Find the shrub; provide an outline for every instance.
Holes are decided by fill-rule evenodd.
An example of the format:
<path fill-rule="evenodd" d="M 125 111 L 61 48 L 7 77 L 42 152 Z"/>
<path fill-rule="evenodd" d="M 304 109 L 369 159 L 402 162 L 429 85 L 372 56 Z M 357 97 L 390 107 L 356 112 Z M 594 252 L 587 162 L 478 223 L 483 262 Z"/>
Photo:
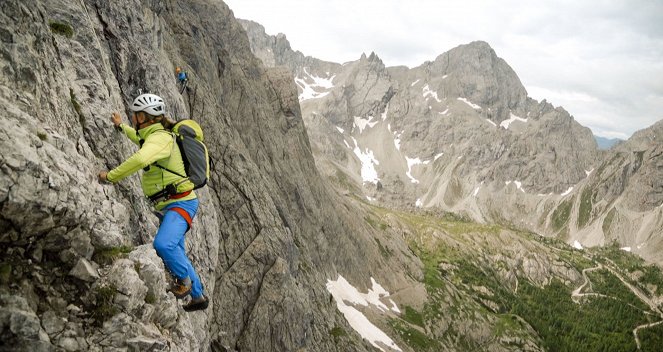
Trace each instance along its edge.
<path fill-rule="evenodd" d="M 59 35 L 65 36 L 65 37 L 69 38 L 73 37 L 74 32 L 72 27 L 69 24 L 52 20 L 49 22 L 49 26 L 52 32 Z"/>

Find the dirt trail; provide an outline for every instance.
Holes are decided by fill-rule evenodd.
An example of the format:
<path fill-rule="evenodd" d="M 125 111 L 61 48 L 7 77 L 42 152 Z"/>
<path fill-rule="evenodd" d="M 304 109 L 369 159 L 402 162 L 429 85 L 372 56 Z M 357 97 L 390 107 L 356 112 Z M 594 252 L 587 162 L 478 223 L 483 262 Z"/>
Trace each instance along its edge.
<path fill-rule="evenodd" d="M 588 272 L 603 268 L 603 267 L 600 263 L 597 267 L 589 268 L 582 270 L 582 274 L 585 280 L 584 283 L 575 290 L 572 293 L 572 298 L 576 298 L 573 300 L 577 303 L 576 299 L 585 296 L 592 296 L 607 297 L 607 296 L 595 293 L 581 293 L 581 292 L 588 284 L 591 285 L 591 283 L 587 275 L 587 271 Z"/>
<path fill-rule="evenodd" d="M 605 268 L 616 277 L 643 302 L 649 306 L 651 310 L 663 319 L 663 314 L 656 304 L 644 293 L 638 288 L 632 285 L 628 282 L 612 267 L 599 264 L 595 267 L 585 269 L 581 272 L 585 280 L 582 285 L 574 290 L 571 295 L 574 302 L 579 303 L 581 297 L 589 296 L 609 298 L 612 299 L 616 299 L 616 298 L 597 293 L 587 292 L 589 293 L 581 293 L 584 288 L 589 284 L 591 288 L 591 282 L 587 274 L 588 272 Z M 660 321 L 641 325 L 632 330 L 638 351 L 641 349 L 641 344 L 638 335 L 638 330 L 649 328 L 663 323 L 663 320 Z M 608 259 L 606 259 L 612 266 L 616 267 L 615 263 Z"/>

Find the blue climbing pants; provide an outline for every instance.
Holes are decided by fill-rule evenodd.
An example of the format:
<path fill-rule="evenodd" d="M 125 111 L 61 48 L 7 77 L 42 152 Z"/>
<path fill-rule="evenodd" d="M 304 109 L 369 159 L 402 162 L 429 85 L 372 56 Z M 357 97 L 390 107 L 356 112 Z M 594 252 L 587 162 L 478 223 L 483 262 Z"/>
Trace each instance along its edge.
<path fill-rule="evenodd" d="M 153 245 L 157 253 L 162 259 L 168 270 L 177 278 L 181 280 L 188 278 L 192 281 L 192 288 L 191 295 L 194 299 L 203 296 L 203 287 L 197 274 L 185 252 L 185 234 L 188 229 L 188 224 L 184 217 L 177 212 L 169 210 L 175 207 L 184 209 L 189 215 L 192 220 L 195 217 L 199 203 L 198 199 L 174 202 L 168 205 L 161 211 L 162 214 L 160 226 L 154 240 Z"/>

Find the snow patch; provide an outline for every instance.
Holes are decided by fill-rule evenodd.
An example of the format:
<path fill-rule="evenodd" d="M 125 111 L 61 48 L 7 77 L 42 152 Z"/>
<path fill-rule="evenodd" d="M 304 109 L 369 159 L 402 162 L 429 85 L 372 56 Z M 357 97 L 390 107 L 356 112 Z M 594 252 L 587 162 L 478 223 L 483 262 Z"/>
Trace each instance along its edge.
<path fill-rule="evenodd" d="M 390 302 L 392 306 L 391 310 L 399 314 L 401 314 L 401 312 L 398 308 L 395 302 L 391 299 L 389 299 L 389 303 Z"/>
<path fill-rule="evenodd" d="M 580 242 L 576 240 L 575 240 L 573 244 L 573 247 L 577 249 L 582 250 L 584 249 Z"/>
<path fill-rule="evenodd" d="M 375 201 L 377 199 L 369 196 L 366 196 L 367 200 L 373 202 L 371 201 Z"/>
<path fill-rule="evenodd" d="M 394 133 L 395 138 L 394 139 L 394 144 L 397 150 L 400 150 L 401 136 L 404 131 L 403 131 L 399 133 L 395 132 Z"/>
<path fill-rule="evenodd" d="M 443 156 L 444 153 L 440 153 L 436 155 L 435 154 L 434 161 L 435 161 L 442 156 Z"/>
<path fill-rule="evenodd" d="M 526 193 L 524 189 L 522 187 L 522 183 L 519 181 L 506 181 L 505 183 L 507 186 L 513 182 L 516 186 L 518 190 L 523 191 L 521 192 Z"/>
<path fill-rule="evenodd" d="M 346 140 L 343 140 L 345 144 L 347 147 L 347 148 L 352 149 L 351 147 Z"/>
<path fill-rule="evenodd" d="M 487 118 L 486 117 L 486 121 L 487 121 L 495 127 L 497 127 L 497 124 L 491 120 Z"/>
<path fill-rule="evenodd" d="M 375 157 L 373 152 L 367 148 L 363 152 L 359 147 L 357 141 L 353 136 L 355 147 L 353 151 L 357 156 L 360 160 L 362 164 L 361 171 L 361 175 L 364 182 L 368 182 L 376 184 L 380 180 L 374 165 L 379 165 L 379 161 Z"/>
<path fill-rule="evenodd" d="M 406 172 L 406 176 L 410 179 L 412 183 L 418 184 L 420 180 L 418 180 L 412 176 L 411 172 L 414 165 L 423 164 L 423 162 L 418 158 L 410 158 L 406 156 L 405 158 L 407 162 L 408 167 L 408 171 Z"/>
<path fill-rule="evenodd" d="M 502 121 L 500 124 L 500 126 L 506 128 L 504 129 L 508 129 L 511 123 L 516 121 L 525 122 L 525 124 L 528 120 L 527 118 L 525 119 L 519 117 L 510 112 L 510 118 L 507 120 Z"/>
<path fill-rule="evenodd" d="M 360 293 L 355 287 L 348 283 L 346 279 L 339 275 L 337 281 L 327 280 L 326 287 L 336 301 L 337 308 L 344 316 L 352 328 L 379 350 L 384 351 L 380 344 L 387 346 L 397 351 L 402 351 L 389 336 L 368 320 L 365 315 L 351 305 L 360 305 L 364 306 L 373 305 L 384 311 L 389 309 L 385 304 L 380 301 L 380 297 L 388 297 L 390 294 L 371 277 L 372 287 L 366 294 Z M 398 313 L 399 311 L 394 303 L 391 299 L 390 303 L 394 306 L 390 309 Z"/>
<path fill-rule="evenodd" d="M 476 197 L 477 196 L 481 186 L 477 186 L 473 192 L 473 197 Z"/>
<path fill-rule="evenodd" d="M 526 193 L 524 189 L 522 187 L 522 183 L 519 181 L 514 181 L 514 183 L 517 187 L 517 189 L 518 189 L 524 193 Z"/>
<path fill-rule="evenodd" d="M 344 129 L 340 128 L 341 127 L 336 126 L 336 128 L 342 135 L 344 133 Z"/>
<path fill-rule="evenodd" d="M 561 194 L 561 196 L 565 196 L 571 193 L 572 192 L 574 187 L 570 187 L 569 189 Z"/>
<path fill-rule="evenodd" d="M 302 89 L 302 93 L 299 96 L 299 100 L 300 102 L 311 99 L 321 98 L 330 93 L 330 89 L 334 87 L 333 82 L 335 75 L 331 77 L 324 78 L 309 74 L 306 67 L 304 70 L 305 75 L 303 78 L 295 77 L 295 83 Z M 320 89 L 327 90 L 321 92 Z M 311 81 L 314 83 L 307 83 Z"/>
<path fill-rule="evenodd" d="M 412 87 L 417 84 L 420 80 L 421 79 L 418 79 L 412 83 L 411 86 Z"/>
<path fill-rule="evenodd" d="M 387 104 L 386 108 L 385 106 L 385 111 L 381 114 L 381 118 L 384 122 L 386 120 L 388 111 L 389 109 L 389 104 Z"/>
<path fill-rule="evenodd" d="M 445 74 L 442 78 L 443 79 L 445 79 L 449 76 Z"/>
<path fill-rule="evenodd" d="M 471 102 L 465 98 L 460 98 L 460 97 L 456 99 L 462 102 L 463 102 L 468 105 L 474 109 L 481 110 L 482 108 L 478 105 Z"/>
<path fill-rule="evenodd" d="M 361 134 L 366 127 L 371 128 L 375 126 L 378 122 L 377 121 L 373 122 L 370 121 L 372 121 L 374 117 L 370 115 L 368 119 L 356 116 L 354 118 L 354 123 L 359 129 Z"/>
<path fill-rule="evenodd" d="M 438 97 L 437 92 L 435 91 L 430 90 L 429 85 L 425 85 L 422 89 L 423 95 L 424 98 L 428 99 L 429 96 L 433 98 L 438 102 L 442 102 L 441 101 Z"/>
<path fill-rule="evenodd" d="M 594 168 L 590 169 L 592 170 L 585 170 L 586 176 L 589 177 L 589 176 L 594 170 Z"/>
<path fill-rule="evenodd" d="M 449 108 L 448 108 L 442 112 L 439 112 L 440 115 L 447 115 L 448 111 L 449 113 Z"/>
<path fill-rule="evenodd" d="M 415 206 L 419 208 L 421 208 L 423 205 L 423 201 L 422 203 L 421 199 L 417 199 L 415 203 Z"/>
<path fill-rule="evenodd" d="M 632 248 L 630 247 L 624 247 L 620 248 L 620 249 L 627 252 L 631 252 L 632 250 Z"/>

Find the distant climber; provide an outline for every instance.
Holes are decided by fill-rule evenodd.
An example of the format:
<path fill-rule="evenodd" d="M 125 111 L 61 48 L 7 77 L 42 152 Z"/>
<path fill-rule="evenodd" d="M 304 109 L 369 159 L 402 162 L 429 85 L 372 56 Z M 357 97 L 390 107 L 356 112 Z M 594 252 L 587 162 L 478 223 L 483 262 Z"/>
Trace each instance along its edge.
<path fill-rule="evenodd" d="M 176 66 L 176 72 L 179 85 L 178 89 L 181 95 L 182 92 L 183 93 L 188 84 L 188 74 L 184 71 L 178 66 L 177 68 Z"/>
<path fill-rule="evenodd" d="M 133 112 L 130 120 L 132 127 L 122 123 L 121 116 L 117 113 L 112 114 L 111 120 L 117 129 L 122 131 L 131 141 L 140 146 L 140 150 L 110 172 L 103 171 L 98 174 L 100 182 L 116 183 L 140 170 L 145 169 L 141 181 L 143 193 L 153 202 L 160 220 L 160 225 L 154 239 L 153 246 L 169 271 L 175 278 L 175 283 L 169 290 L 179 299 L 191 295 L 191 301 L 183 307 L 185 311 L 203 310 L 208 307 L 209 300 L 203 293 L 203 287 L 197 274 L 185 252 L 185 234 L 190 229 L 192 220 L 196 214 L 199 202 L 193 190 L 194 185 L 186 176 L 182 155 L 172 133 L 164 128 L 162 122 L 168 119 L 164 116 L 165 106 L 163 99 L 153 94 L 142 94 L 135 99 L 130 108 Z M 171 192 L 162 192 L 165 188 Z"/>

